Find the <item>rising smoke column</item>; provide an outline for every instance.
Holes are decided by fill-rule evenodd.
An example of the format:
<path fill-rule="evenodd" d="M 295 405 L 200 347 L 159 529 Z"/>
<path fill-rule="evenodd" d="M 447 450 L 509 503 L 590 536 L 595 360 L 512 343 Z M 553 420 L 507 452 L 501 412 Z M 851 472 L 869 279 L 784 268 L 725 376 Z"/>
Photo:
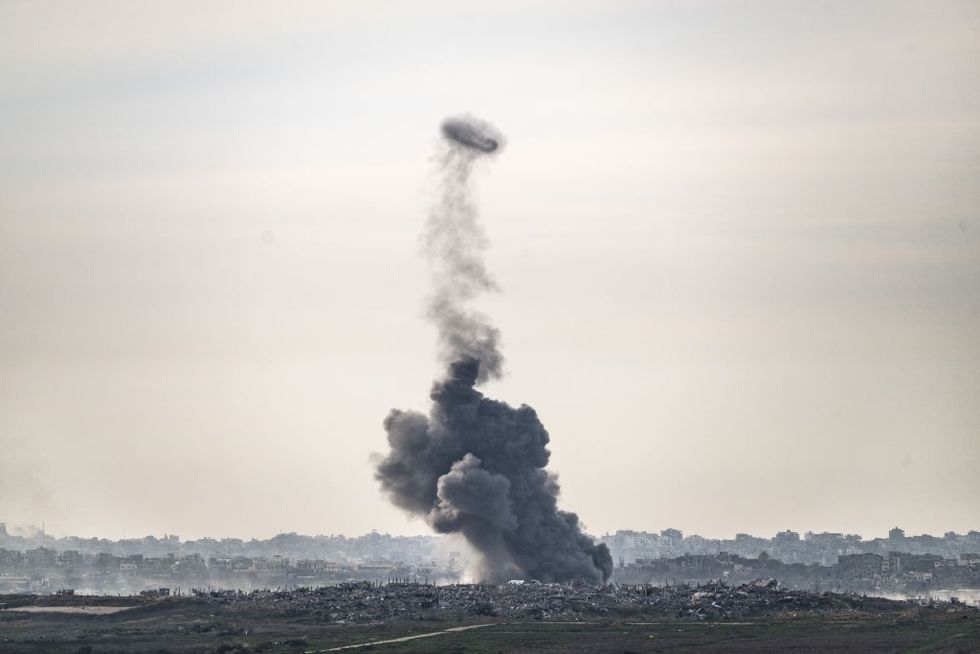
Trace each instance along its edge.
<path fill-rule="evenodd" d="M 377 464 L 376 477 L 394 504 L 425 519 L 439 533 L 461 533 L 480 555 L 476 576 L 483 581 L 498 582 L 513 578 L 537 579 L 548 582 L 581 579 L 606 582 L 613 568 L 607 546 L 597 545 L 582 531 L 576 514 L 557 509 L 559 486 L 555 476 L 547 471 L 549 435 L 531 406 L 516 407 L 484 397 L 475 387 L 487 379 L 500 377 L 502 361 L 498 331 L 485 316 L 468 308 L 467 303 L 480 294 L 497 289 L 481 258 L 486 246 L 469 180 L 477 162 L 499 152 L 504 140 L 492 126 L 470 117 L 448 119 L 442 126 L 445 150 L 440 155 L 440 198 L 430 215 L 425 234 L 426 252 L 433 268 L 434 291 L 428 306 L 428 315 L 438 328 L 440 348 L 448 368 L 446 377 L 434 383 L 430 396 L 433 403 L 429 416 L 413 411 L 392 410 L 384 422 L 391 451 Z"/>

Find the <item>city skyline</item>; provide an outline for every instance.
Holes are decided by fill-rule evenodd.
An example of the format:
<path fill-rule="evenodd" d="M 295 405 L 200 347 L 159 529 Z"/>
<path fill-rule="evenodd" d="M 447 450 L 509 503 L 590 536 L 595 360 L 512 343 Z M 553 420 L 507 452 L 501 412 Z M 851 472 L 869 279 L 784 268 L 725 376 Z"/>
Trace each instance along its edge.
<path fill-rule="evenodd" d="M 317 538 L 322 537 L 355 539 L 375 535 L 398 538 L 430 537 L 435 538 L 449 537 L 426 530 L 415 533 L 392 533 L 377 529 L 355 534 L 332 532 L 305 533 L 294 531 L 283 531 L 268 535 L 246 535 L 212 534 L 185 536 L 175 532 L 133 534 L 117 537 L 69 533 L 53 533 L 42 526 L 31 524 L 11 525 L 0 520 L 0 534 L 29 539 L 41 537 L 56 539 L 70 539 L 74 538 L 104 540 L 116 542 L 149 538 L 158 539 L 174 538 L 179 541 L 212 540 L 238 540 L 243 541 L 264 540 L 285 535 L 294 535 L 306 538 Z M 713 536 L 692 532 L 673 526 L 662 527 L 655 529 L 635 527 L 620 527 L 606 532 L 590 534 L 596 537 L 605 537 L 620 533 L 662 534 L 666 532 L 679 532 L 683 538 L 693 537 L 713 541 L 728 541 L 744 535 L 762 539 L 777 539 L 780 535 L 791 534 L 803 538 L 809 535 L 839 535 L 843 537 L 858 537 L 864 542 L 891 538 L 899 531 L 902 538 L 914 538 L 918 537 L 939 538 L 980 534 L 980 527 L 960 531 L 946 530 L 933 534 L 925 532 L 919 533 L 908 531 L 897 525 L 889 529 L 883 534 L 865 534 L 836 530 L 796 529 L 789 527 L 775 531 L 771 535 L 746 531 L 737 531 L 727 535 Z"/>

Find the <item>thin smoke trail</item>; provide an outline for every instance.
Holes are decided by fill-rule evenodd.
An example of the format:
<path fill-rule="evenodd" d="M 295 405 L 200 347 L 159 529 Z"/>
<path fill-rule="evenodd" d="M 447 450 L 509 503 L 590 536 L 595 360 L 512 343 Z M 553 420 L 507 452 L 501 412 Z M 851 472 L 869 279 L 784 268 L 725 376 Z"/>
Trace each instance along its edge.
<path fill-rule="evenodd" d="M 425 233 L 426 254 L 432 266 L 434 292 L 429 302 L 427 314 L 438 328 L 442 357 L 447 363 L 469 357 L 480 361 L 479 381 L 500 376 L 503 358 L 499 348 L 499 333 L 486 316 L 467 308 L 467 303 L 482 293 L 498 290 L 486 267 L 482 255 L 489 245 L 478 220 L 478 208 L 473 199 L 471 175 L 478 160 L 499 152 L 502 138 L 490 125 L 474 119 L 446 121 L 442 127 L 446 147 L 440 159 L 440 197 L 430 214 Z"/>

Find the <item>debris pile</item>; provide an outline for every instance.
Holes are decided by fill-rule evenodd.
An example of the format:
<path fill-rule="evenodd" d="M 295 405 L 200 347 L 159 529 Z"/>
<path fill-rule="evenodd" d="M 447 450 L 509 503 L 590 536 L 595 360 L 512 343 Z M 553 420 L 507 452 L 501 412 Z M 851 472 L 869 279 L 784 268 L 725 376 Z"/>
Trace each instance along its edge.
<path fill-rule="evenodd" d="M 554 584 L 533 583 L 498 585 L 481 584 L 437 586 L 413 583 L 380 585 L 369 582 L 350 583 L 334 586 L 283 591 L 197 591 L 195 597 L 204 603 L 231 606 L 242 606 L 272 613 L 305 614 L 320 620 L 336 623 L 370 623 L 397 620 L 438 620 L 480 617 L 498 617 L 517 620 L 538 619 L 573 621 L 601 617 L 651 617 L 698 620 L 734 619 L 770 615 L 795 615 L 846 612 L 861 613 L 898 613 L 908 610 L 914 603 L 850 594 L 820 593 L 783 589 L 775 579 L 765 578 L 748 584 L 730 585 L 720 581 L 691 586 L 612 585 L 596 586 L 582 583 Z M 962 604 L 932 602 L 932 606 L 975 611 Z"/>

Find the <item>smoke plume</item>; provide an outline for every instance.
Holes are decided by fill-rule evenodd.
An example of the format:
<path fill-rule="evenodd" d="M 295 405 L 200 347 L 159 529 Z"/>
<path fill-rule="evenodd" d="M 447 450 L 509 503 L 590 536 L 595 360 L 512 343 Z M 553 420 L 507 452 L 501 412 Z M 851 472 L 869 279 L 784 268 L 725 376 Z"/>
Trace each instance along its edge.
<path fill-rule="evenodd" d="M 425 247 L 433 272 L 434 290 L 428 305 L 428 315 L 438 329 L 441 354 L 448 367 L 446 377 L 435 382 L 430 394 L 433 405 L 428 416 L 412 411 L 392 410 L 384 422 L 391 451 L 377 465 L 376 478 L 396 506 L 423 517 L 436 532 L 462 534 L 480 555 L 475 575 L 483 581 L 499 582 L 516 577 L 551 582 L 578 579 L 606 582 L 613 568 L 607 546 L 597 545 L 582 531 L 576 514 L 557 509 L 559 486 L 555 475 L 547 471 L 549 436 L 533 409 L 525 404 L 517 408 L 485 397 L 475 386 L 502 373 L 502 356 L 499 349 L 499 332 L 485 316 L 469 308 L 468 303 L 482 293 L 497 290 L 481 256 L 487 246 L 471 191 L 471 175 L 478 162 L 501 152 L 504 139 L 491 125 L 470 117 L 447 119 L 440 129 L 445 140 L 440 158 L 440 196 L 426 226 Z"/>

